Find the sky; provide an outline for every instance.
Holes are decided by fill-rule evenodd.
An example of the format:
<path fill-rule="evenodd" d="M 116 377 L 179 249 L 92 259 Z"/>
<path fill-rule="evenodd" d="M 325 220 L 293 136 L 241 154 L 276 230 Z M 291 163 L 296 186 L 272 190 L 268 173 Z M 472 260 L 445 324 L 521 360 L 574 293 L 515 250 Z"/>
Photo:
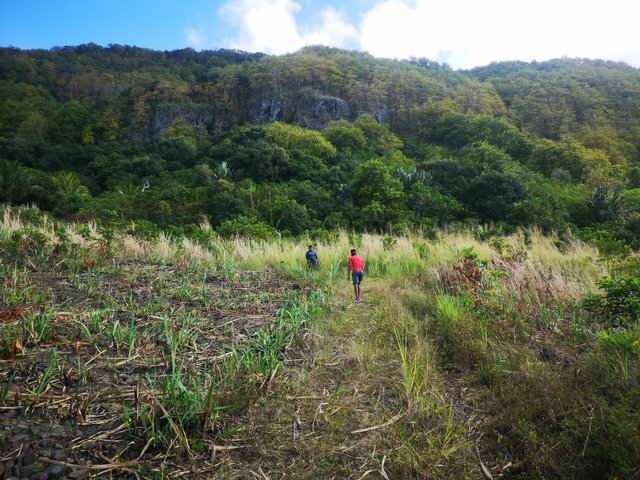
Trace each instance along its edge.
<path fill-rule="evenodd" d="M 0 0 L 0 45 L 27 49 L 95 43 L 104 46 L 111 44 L 130 45 L 158 50 L 234 48 L 277 55 L 296 51 L 306 45 L 325 45 L 368 52 L 376 57 L 395 58 L 423 57 L 463 69 L 505 60 L 541 61 L 564 56 L 622 61 L 640 68 L 640 0 L 298 0 Z"/>

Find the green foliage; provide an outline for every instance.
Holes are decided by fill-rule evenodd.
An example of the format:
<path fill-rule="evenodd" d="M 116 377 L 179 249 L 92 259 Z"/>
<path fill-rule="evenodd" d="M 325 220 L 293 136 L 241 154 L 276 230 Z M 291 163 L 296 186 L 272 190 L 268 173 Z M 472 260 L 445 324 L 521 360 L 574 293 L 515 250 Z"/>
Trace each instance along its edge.
<path fill-rule="evenodd" d="M 26 199 L 30 188 L 30 177 L 25 168 L 17 161 L 5 160 L 0 163 L 0 201 L 12 203 L 18 203 Z"/>
<path fill-rule="evenodd" d="M 627 276 L 622 276 L 616 279 L 602 278 L 598 283 L 599 287 L 606 293 L 600 294 L 590 294 L 582 302 L 583 307 L 595 321 L 615 326 L 636 324 L 640 317 L 640 278 Z"/>
<path fill-rule="evenodd" d="M 632 331 L 620 331 L 612 330 L 610 331 L 603 331 L 597 333 L 598 342 L 604 349 L 613 352 L 629 352 L 640 356 L 640 333 Z"/>
<path fill-rule="evenodd" d="M 390 226 L 405 220 L 408 213 L 403 202 L 403 191 L 401 182 L 391 175 L 390 167 L 381 159 L 373 159 L 359 165 L 355 170 L 353 175 L 352 192 L 355 204 L 361 208 L 361 214 L 357 221 L 361 228 L 382 230 Z"/>
<path fill-rule="evenodd" d="M 364 133 L 361 129 L 345 120 L 338 120 L 327 124 L 323 132 L 324 137 L 338 150 L 347 150 L 353 153 L 358 153 L 364 150 L 367 143 L 367 140 Z"/>
<path fill-rule="evenodd" d="M 565 59 L 538 63 L 506 62 L 462 73 L 423 58 L 403 61 L 376 59 L 366 54 L 314 46 L 280 57 L 223 50 L 158 52 L 132 47 L 85 45 L 42 51 L 0 50 L 0 202 L 33 203 L 66 218 L 99 218 L 104 211 L 115 211 L 120 221 L 147 221 L 163 227 L 195 224 L 205 215 L 214 228 L 239 217 L 253 218 L 280 231 L 298 235 L 315 228 L 402 231 L 412 228 L 428 231 L 463 220 L 470 224 L 498 222 L 506 229 L 526 225 L 549 231 L 600 224 L 633 248 L 640 248 L 640 216 L 633 188 L 639 186 L 638 165 L 640 103 L 634 100 L 640 90 L 636 72 L 624 65 L 607 62 Z"/>
<path fill-rule="evenodd" d="M 257 221 L 255 218 L 240 216 L 233 219 L 224 221 L 217 229 L 218 234 L 227 238 L 234 236 L 240 236 L 260 240 L 268 240 L 277 236 L 277 231 L 273 228 L 263 222 Z"/>
<path fill-rule="evenodd" d="M 79 177 L 73 172 L 64 171 L 58 173 L 53 179 L 53 184 L 56 190 L 54 196 L 56 204 L 56 211 L 62 214 L 69 214 L 78 212 L 86 203 L 90 196 L 88 188 L 81 184 Z"/>
<path fill-rule="evenodd" d="M 335 147 L 325 140 L 319 132 L 303 129 L 297 126 L 279 122 L 275 122 L 265 127 L 265 139 L 289 152 L 302 152 L 311 156 L 327 159 L 335 157 L 336 151 Z"/>
<path fill-rule="evenodd" d="M 525 198 L 525 192 L 522 184 L 519 179 L 512 175 L 504 174 L 496 171 L 492 171 L 476 177 L 470 184 L 466 196 L 466 204 L 478 213 L 478 214 L 483 221 L 495 221 L 506 220 L 515 209 L 516 203 Z"/>

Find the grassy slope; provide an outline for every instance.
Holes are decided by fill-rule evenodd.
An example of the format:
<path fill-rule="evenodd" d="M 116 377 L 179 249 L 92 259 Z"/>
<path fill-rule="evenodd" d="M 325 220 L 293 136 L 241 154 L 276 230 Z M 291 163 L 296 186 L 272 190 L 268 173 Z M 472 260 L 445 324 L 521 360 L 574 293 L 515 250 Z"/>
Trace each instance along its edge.
<path fill-rule="evenodd" d="M 285 474 L 290 478 L 384 478 L 415 478 L 426 475 L 460 478 L 478 474 L 467 432 L 470 421 L 461 400 L 451 398 L 430 359 L 429 346 L 415 335 L 421 327 L 398 301 L 403 289 L 394 287 L 386 280 L 367 278 L 363 286 L 363 304 L 353 304 L 351 285 L 342 280 L 336 286 L 336 308 L 330 315 L 317 322 L 301 345 L 298 359 L 294 359 L 285 379 L 249 411 L 251 442 L 238 461 L 235 473 L 262 470 L 269 478 L 280 478 Z M 403 363 L 398 344 L 407 346 L 408 359 Z"/>
<path fill-rule="evenodd" d="M 640 463 L 640 357 L 637 324 L 614 330 L 576 306 L 605 270 L 596 260 L 598 252 L 578 242 L 561 242 L 529 232 L 485 243 L 465 234 L 449 234 L 434 242 L 415 237 L 390 240 L 375 236 L 339 236 L 318 246 L 322 269 L 317 279 L 302 266 L 306 242 L 282 241 L 270 243 L 215 239 L 207 249 L 187 241 L 175 243 L 164 237 L 151 244 L 125 235 L 115 239 L 108 257 L 95 227 L 67 226 L 64 233 L 49 222 L 28 224 L 6 214 L 0 229 L 0 240 L 7 249 L 20 244 L 21 253 L 2 257 L 2 345 L 5 356 L 17 331 L 22 337 L 24 352 L 2 361 L 0 394 L 19 366 L 25 373 L 9 390 L 1 410 L 20 413 L 20 422 L 38 429 L 44 418 L 59 419 L 73 436 L 97 428 L 71 412 L 72 402 L 92 396 L 76 357 L 99 363 L 87 372 L 115 393 L 127 391 L 123 403 L 137 415 L 153 412 L 162 420 L 161 407 L 176 415 L 176 397 L 162 396 L 157 381 L 173 377 L 171 343 L 186 320 L 200 333 L 177 345 L 188 368 L 177 378 L 187 386 L 189 422 L 171 444 L 172 425 L 163 420 L 156 425 L 166 430 L 169 446 L 136 422 L 127 436 L 120 400 L 94 399 L 88 406 L 89 418 L 110 418 L 108 428 L 119 429 L 101 451 L 115 461 L 138 457 L 148 439 L 154 441 L 137 472 L 151 478 L 164 475 L 233 478 L 479 478 L 482 462 L 491 474 L 517 478 L 633 478 Z M 355 305 L 344 272 L 331 276 L 339 257 L 355 244 L 367 262 L 362 305 Z M 220 408 L 213 425 L 201 423 L 204 394 L 197 382 L 202 365 L 209 365 L 203 385 L 224 379 L 215 401 Z M 57 346 L 60 367 L 50 370 L 43 394 L 36 391 L 44 382 L 52 346 Z M 131 384 L 139 382 L 145 402 L 135 401 Z M 80 457 L 96 455 L 83 439 Z M 144 373 L 154 364 L 155 386 Z M 285 316 L 275 311 L 274 302 L 286 305 Z M 214 363 L 207 362 L 207 348 L 216 353 Z M 125 456 L 117 452 L 133 438 Z M 166 328 L 154 318 L 172 319 Z M 175 447 L 186 440 L 186 454 Z M 266 279 L 274 290 L 265 296 Z M 50 399 L 65 408 L 51 409 Z M 95 310 L 104 313 L 91 324 Z M 125 476 L 131 469 L 114 470 Z M 97 345 L 89 341 L 88 327 Z"/>

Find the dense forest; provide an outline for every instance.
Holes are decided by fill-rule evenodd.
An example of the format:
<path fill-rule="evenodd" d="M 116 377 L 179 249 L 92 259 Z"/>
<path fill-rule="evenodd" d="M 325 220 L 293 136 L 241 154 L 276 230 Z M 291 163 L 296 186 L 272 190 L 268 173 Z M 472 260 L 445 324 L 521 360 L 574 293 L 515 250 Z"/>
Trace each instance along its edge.
<path fill-rule="evenodd" d="M 128 225 L 142 233 L 168 228 L 177 234 L 188 232 L 204 219 L 222 235 L 245 234 L 264 239 L 277 234 L 321 236 L 335 228 L 399 233 L 412 229 L 427 233 L 460 225 L 488 225 L 493 232 L 509 232 L 520 226 L 535 226 L 544 231 L 573 231 L 616 250 L 640 247 L 640 71 L 622 63 L 566 58 L 544 62 L 505 62 L 461 72 L 423 58 L 400 61 L 377 59 L 367 54 L 316 46 L 283 57 L 229 50 L 195 52 L 191 49 L 161 52 L 114 44 L 106 48 L 90 44 L 46 50 L 0 49 L 0 202 L 31 203 L 64 218 L 97 219 Z"/>

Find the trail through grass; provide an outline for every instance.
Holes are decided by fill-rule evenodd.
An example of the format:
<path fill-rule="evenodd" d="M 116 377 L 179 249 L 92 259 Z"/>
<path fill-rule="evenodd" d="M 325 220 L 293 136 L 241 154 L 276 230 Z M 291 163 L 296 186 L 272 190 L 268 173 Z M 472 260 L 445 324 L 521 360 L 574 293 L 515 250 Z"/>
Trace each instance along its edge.
<path fill-rule="evenodd" d="M 367 279 L 363 286 L 363 304 L 353 304 L 351 285 L 341 280 L 334 288 L 335 310 L 316 323 L 296 350 L 296 358 L 288 358 L 282 380 L 248 412 L 247 432 L 243 432 L 246 448 L 236 454 L 236 466 L 219 477 L 254 474 L 273 478 L 342 478 L 439 478 L 477 475 L 478 471 L 467 471 L 472 463 L 463 461 L 471 452 L 469 443 L 463 434 L 469 422 L 448 397 L 431 364 L 427 343 L 419 339 L 416 322 L 397 302 L 401 292 L 392 288 L 389 281 Z"/>

